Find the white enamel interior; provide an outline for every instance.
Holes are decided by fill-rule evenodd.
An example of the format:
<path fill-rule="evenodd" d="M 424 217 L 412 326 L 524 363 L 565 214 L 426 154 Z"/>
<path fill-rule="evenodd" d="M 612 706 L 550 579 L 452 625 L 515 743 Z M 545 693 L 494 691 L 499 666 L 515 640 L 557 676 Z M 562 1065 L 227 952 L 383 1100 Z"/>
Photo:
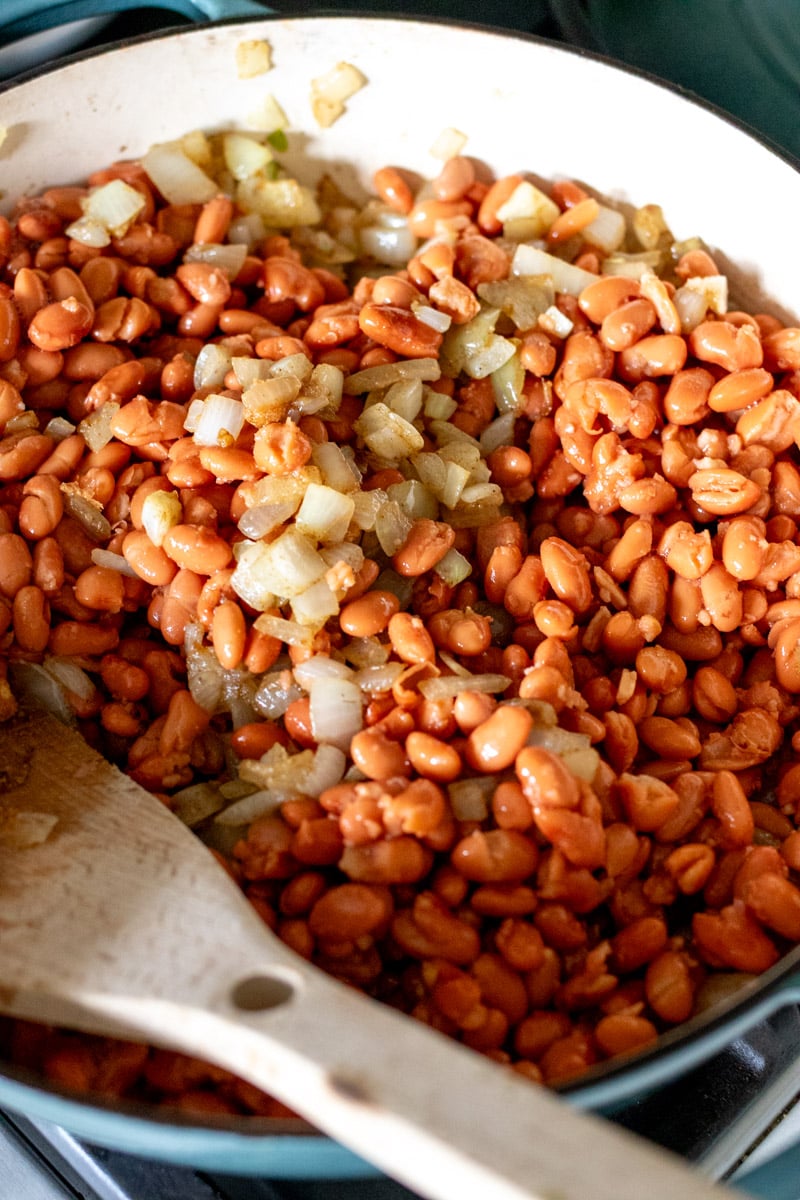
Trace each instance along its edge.
<path fill-rule="evenodd" d="M 354 17 L 276 18 L 190 30 L 94 55 L 0 93 L 0 124 L 9 130 L 0 153 L 0 186 L 6 211 L 15 197 L 49 184 L 79 181 L 91 170 L 193 129 L 248 128 L 248 117 L 266 93 L 273 93 L 290 117 L 292 136 L 288 165 L 308 180 L 324 169 L 351 187 L 355 171 L 365 186 L 373 169 L 390 162 L 432 176 L 440 166 L 428 151 L 442 129 L 454 126 L 469 136 L 465 152 L 501 173 L 522 169 L 544 179 L 574 177 L 613 199 L 634 204 L 660 203 L 677 238 L 698 235 L 736 266 L 736 298 L 785 314 L 800 314 L 800 279 L 796 215 L 800 210 L 800 173 L 739 128 L 665 87 L 560 47 L 497 33 L 424 22 Z M 347 113 L 327 131 L 316 127 L 309 106 L 310 81 L 342 60 L 353 62 L 368 77 L 370 85 L 349 101 Z M 243 38 L 267 37 L 273 48 L 274 70 L 251 80 L 237 78 L 234 49 Z"/>

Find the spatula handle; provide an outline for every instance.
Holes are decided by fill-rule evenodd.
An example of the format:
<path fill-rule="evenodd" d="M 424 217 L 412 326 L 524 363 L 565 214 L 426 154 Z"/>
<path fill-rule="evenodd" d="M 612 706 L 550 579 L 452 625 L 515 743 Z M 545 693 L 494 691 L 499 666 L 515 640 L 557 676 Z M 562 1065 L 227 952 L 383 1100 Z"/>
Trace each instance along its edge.
<path fill-rule="evenodd" d="M 299 964 L 247 973 L 206 1012 L 176 1008 L 156 1014 L 162 1037 L 208 1056 L 283 1100 L 326 1132 L 430 1200 L 676 1200 L 720 1200 L 734 1194 L 710 1182 L 676 1157 L 596 1116 L 581 1114 L 558 1097 L 434 1031 Z"/>

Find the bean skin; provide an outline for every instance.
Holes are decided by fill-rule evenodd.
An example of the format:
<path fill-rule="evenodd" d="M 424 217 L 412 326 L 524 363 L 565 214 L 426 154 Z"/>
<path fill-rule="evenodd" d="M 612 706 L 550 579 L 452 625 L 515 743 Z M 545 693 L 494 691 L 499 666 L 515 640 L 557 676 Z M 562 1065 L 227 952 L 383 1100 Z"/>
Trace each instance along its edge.
<path fill-rule="evenodd" d="M 513 764 L 526 742 L 534 721 L 527 709 L 501 705 L 488 718 L 473 729 L 466 742 L 465 753 L 470 766 L 488 773 L 505 770 Z"/>
<path fill-rule="evenodd" d="M 407 577 L 418 576 L 433 568 L 454 544 L 455 534 L 453 529 L 441 523 L 423 517 L 415 522 L 404 545 L 393 557 L 393 564 L 398 573 Z"/>

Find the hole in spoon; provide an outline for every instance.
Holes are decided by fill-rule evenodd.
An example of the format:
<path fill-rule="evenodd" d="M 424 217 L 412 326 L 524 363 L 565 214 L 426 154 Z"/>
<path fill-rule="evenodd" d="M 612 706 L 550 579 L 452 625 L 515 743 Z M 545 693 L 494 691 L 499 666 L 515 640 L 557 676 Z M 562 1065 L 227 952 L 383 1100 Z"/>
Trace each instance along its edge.
<path fill-rule="evenodd" d="M 239 981 L 234 987 L 231 993 L 231 1002 L 242 1011 L 254 1012 L 263 1011 L 278 1007 L 291 999 L 294 993 L 294 987 L 284 979 L 267 975 L 257 975 Z"/>

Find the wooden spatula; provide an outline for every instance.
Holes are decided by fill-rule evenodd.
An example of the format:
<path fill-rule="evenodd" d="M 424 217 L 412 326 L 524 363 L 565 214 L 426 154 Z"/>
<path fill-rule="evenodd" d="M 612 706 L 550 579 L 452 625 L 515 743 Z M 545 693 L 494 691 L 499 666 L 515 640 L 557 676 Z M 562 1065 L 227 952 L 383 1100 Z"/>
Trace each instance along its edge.
<path fill-rule="evenodd" d="M 425 1196 L 442 1200 L 675 1200 L 720 1200 L 726 1194 L 675 1158 L 595 1117 L 580 1115 L 564 1102 L 475 1053 L 328 978 L 293 954 L 272 935 L 213 856 L 166 808 L 91 750 L 78 734 L 39 712 L 0 727 L 0 1008 L 12 1015 L 107 1034 L 133 1037 L 211 1060 L 272 1093 L 336 1139 Z"/>

